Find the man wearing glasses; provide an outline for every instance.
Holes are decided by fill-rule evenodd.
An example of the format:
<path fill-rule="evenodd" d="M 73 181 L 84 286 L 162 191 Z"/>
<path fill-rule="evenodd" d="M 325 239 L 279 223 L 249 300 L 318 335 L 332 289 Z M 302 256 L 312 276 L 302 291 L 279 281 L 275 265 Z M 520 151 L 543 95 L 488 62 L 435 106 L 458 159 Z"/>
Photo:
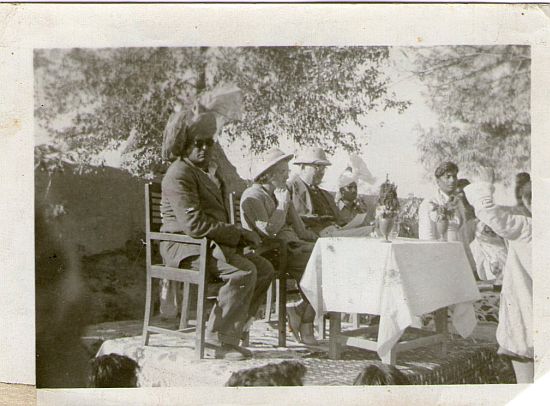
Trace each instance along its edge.
<path fill-rule="evenodd" d="M 299 165 L 300 172 L 290 180 L 288 185 L 291 193 L 293 203 L 296 210 L 308 228 L 318 233 L 326 227 L 335 224 L 342 225 L 346 224 L 340 217 L 339 211 L 334 201 L 334 197 L 327 191 L 319 187 L 323 179 L 325 173 L 326 167 L 331 165 L 327 158 L 324 150 L 318 147 L 313 147 L 304 151 L 304 153 L 295 159 L 294 165 Z"/>
<path fill-rule="evenodd" d="M 241 360 L 251 355 L 249 351 L 239 346 L 242 333 L 248 329 L 267 289 L 272 280 L 274 269 L 270 262 L 259 256 L 252 254 L 245 256 L 237 254 L 237 246 L 258 246 L 261 242 L 260 237 L 254 232 L 229 223 L 225 200 L 224 184 L 212 159 L 213 138 L 217 130 L 216 117 L 211 113 L 203 113 L 189 122 L 184 113 L 177 113 L 170 118 L 165 131 L 164 145 L 168 139 L 173 155 L 179 155 L 169 168 L 162 181 L 162 200 L 161 207 L 163 224 L 161 231 L 174 233 L 180 232 L 195 238 L 208 237 L 214 241 L 213 258 L 207 265 L 209 275 L 221 279 L 224 283 L 218 294 L 218 300 L 211 313 L 208 323 L 206 335 L 207 346 L 216 349 L 216 357 L 234 360 Z M 197 267 L 199 255 L 195 247 L 173 242 L 161 242 L 160 250 L 166 265 L 174 267 Z"/>

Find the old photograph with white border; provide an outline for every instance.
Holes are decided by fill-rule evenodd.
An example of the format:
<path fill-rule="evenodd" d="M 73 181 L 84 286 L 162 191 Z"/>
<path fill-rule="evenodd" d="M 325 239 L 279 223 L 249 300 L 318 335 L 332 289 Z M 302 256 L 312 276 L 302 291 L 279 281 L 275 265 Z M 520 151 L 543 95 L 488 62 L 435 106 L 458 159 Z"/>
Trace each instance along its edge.
<path fill-rule="evenodd" d="M 342 391 L 347 405 L 368 399 L 401 405 L 405 392 L 424 402 L 501 404 L 517 395 L 527 397 L 539 385 L 523 386 L 545 377 L 549 278 L 545 277 L 547 231 L 544 204 L 548 189 L 547 104 L 544 89 L 548 84 L 548 17 L 543 7 L 514 5 L 472 6 L 428 5 L 303 5 L 290 15 L 288 6 L 187 5 L 139 6 L 108 5 L 104 11 L 92 6 L 63 7 L 57 16 L 46 6 L 4 7 L 7 29 L 6 99 L 17 103 L 2 112 L 6 157 L 7 215 L 19 221 L 8 223 L 5 237 L 8 293 L 27 291 L 9 302 L 16 307 L 5 318 L 15 329 L 2 339 L 6 381 L 37 385 L 40 403 L 105 400 L 174 403 L 253 403 L 268 394 L 270 404 L 295 396 L 322 403 Z M 99 388 L 139 387 L 136 391 L 106 392 Z M 227 386 L 264 387 L 238 391 Z"/>

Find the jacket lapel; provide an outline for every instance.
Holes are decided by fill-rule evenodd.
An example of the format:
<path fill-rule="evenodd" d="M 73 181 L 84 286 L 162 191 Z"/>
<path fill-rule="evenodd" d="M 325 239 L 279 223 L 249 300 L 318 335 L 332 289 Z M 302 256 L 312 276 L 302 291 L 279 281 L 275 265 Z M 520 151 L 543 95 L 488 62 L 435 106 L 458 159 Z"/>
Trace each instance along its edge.
<path fill-rule="evenodd" d="M 301 189 L 302 189 L 300 192 L 299 197 L 302 203 L 307 209 L 309 213 L 313 213 L 313 208 L 310 195 L 309 189 L 306 183 L 299 177 L 299 184 L 301 185 Z"/>
<path fill-rule="evenodd" d="M 223 199 L 222 188 L 218 188 L 218 186 L 212 181 L 208 175 L 199 168 L 192 164 L 187 160 L 185 160 L 185 163 L 192 168 L 200 179 L 199 185 L 204 189 L 210 193 L 221 205 L 225 207 Z"/>

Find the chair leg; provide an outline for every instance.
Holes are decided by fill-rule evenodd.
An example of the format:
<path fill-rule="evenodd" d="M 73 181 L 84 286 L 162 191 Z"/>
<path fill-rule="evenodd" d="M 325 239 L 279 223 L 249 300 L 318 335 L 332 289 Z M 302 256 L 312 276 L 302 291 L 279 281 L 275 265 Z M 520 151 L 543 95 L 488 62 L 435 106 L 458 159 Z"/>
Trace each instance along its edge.
<path fill-rule="evenodd" d="M 196 319 L 196 326 L 195 349 L 195 355 L 197 359 L 204 359 L 205 339 L 205 331 L 206 313 L 207 303 L 206 290 L 206 286 L 198 285 L 198 293 Z"/>
<path fill-rule="evenodd" d="M 269 286 L 267 291 L 266 300 L 265 312 L 264 321 L 268 323 L 271 319 L 272 306 L 273 296 L 273 292 L 274 286 L 273 281 Z"/>
<path fill-rule="evenodd" d="M 242 346 L 245 347 L 249 347 L 250 345 L 250 333 L 251 332 L 247 331 L 242 334 Z"/>
<path fill-rule="evenodd" d="M 279 278 L 278 277 L 275 281 L 275 287 L 274 285 L 275 295 L 275 301 L 276 305 L 275 309 L 277 320 L 279 316 L 280 301 L 281 283 Z M 286 284 L 286 278 L 285 280 L 285 286 Z M 285 293 L 286 291 L 286 286 L 285 288 Z"/>
<path fill-rule="evenodd" d="M 360 316 L 358 313 L 354 313 L 351 315 L 351 319 L 352 325 L 354 329 L 358 329 L 360 325 Z"/>
<path fill-rule="evenodd" d="M 278 311 L 278 343 L 280 347 L 286 347 L 286 289 L 286 275 L 281 275 L 277 280 Z"/>
<path fill-rule="evenodd" d="M 190 282 L 183 282 L 183 291 L 182 304 L 180 320 L 179 329 L 181 330 L 187 328 L 188 326 L 190 307 Z"/>
<path fill-rule="evenodd" d="M 152 310 L 152 278 L 147 277 L 146 286 L 146 304 L 144 317 L 142 342 L 143 346 L 147 346 L 149 342 L 150 331 L 149 333 L 148 329 L 151 322 Z"/>
<path fill-rule="evenodd" d="M 330 319 L 330 316 L 327 314 L 326 316 L 325 314 L 322 320 L 322 338 L 325 339 L 327 338 L 327 334 L 326 321 Z"/>

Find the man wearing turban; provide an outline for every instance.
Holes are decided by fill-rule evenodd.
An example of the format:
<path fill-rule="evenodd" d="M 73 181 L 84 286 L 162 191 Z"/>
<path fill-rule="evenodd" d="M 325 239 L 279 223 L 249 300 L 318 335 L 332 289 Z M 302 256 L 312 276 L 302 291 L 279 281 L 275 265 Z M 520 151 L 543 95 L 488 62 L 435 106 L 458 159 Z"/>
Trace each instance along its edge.
<path fill-rule="evenodd" d="M 163 225 L 160 231 L 172 233 L 182 233 L 195 238 L 207 237 L 212 240 L 213 248 L 212 252 L 213 258 L 207 262 L 207 271 L 210 276 L 221 279 L 225 284 L 219 290 L 217 303 L 212 310 L 206 332 L 206 345 L 216 350 L 216 357 L 234 360 L 242 360 L 251 353 L 239 346 L 243 331 L 248 328 L 272 280 L 274 269 L 269 261 L 254 254 L 244 256 L 237 253 L 237 246 L 258 246 L 261 240 L 257 233 L 230 223 L 225 202 L 225 185 L 212 158 L 213 137 L 217 131 L 216 116 L 212 113 L 203 113 L 194 118 L 182 111 L 171 116 L 165 130 L 163 146 L 163 157 L 177 157 L 163 177 L 161 209 Z M 198 266 L 199 248 L 175 242 L 161 242 L 160 251 L 166 266 L 192 268 Z"/>
<path fill-rule="evenodd" d="M 356 215 L 366 213 L 368 209 L 362 200 L 358 198 L 358 182 L 360 181 L 371 184 L 375 183 L 375 179 L 368 169 L 364 161 L 358 155 L 350 155 L 350 164 L 338 178 L 338 191 L 335 197 L 336 204 L 340 212 L 340 217 L 348 224 Z"/>

